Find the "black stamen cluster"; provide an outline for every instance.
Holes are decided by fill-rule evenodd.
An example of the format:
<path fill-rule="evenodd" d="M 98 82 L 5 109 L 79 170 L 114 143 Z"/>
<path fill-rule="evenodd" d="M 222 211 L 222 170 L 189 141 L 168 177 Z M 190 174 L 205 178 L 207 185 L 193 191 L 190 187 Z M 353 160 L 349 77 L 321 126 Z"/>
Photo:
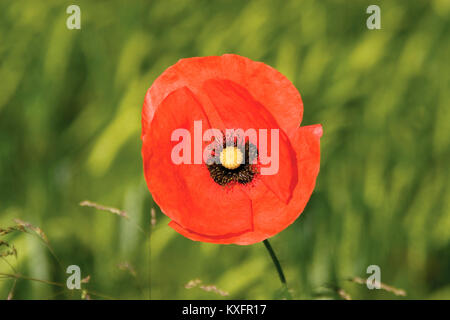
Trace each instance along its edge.
<path fill-rule="evenodd" d="M 235 139 L 234 142 L 226 141 L 224 144 L 213 149 L 211 157 L 207 163 L 207 167 L 213 180 L 221 186 L 225 186 L 232 183 L 236 183 L 245 184 L 250 183 L 258 172 L 256 164 L 258 153 L 256 146 L 248 142 L 242 143 L 238 143 Z M 244 163 L 240 164 L 240 166 L 234 169 L 229 169 L 223 166 L 220 162 L 220 154 L 222 150 L 230 146 L 238 147 L 244 156 Z"/>

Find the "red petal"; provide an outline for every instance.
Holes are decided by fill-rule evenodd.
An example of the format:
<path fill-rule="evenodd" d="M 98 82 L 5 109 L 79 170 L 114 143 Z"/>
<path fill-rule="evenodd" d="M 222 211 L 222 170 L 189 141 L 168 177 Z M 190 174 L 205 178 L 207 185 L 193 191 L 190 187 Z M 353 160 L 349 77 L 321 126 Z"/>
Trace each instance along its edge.
<path fill-rule="evenodd" d="M 171 93 L 162 102 L 154 116 L 150 126 L 143 137 L 143 146 L 144 170 L 147 183 L 155 201 L 164 213 L 183 227 L 196 232 L 212 236 L 235 234 L 252 229 L 252 219 L 251 202 L 246 194 L 239 188 L 226 189 L 220 186 L 213 181 L 205 164 L 174 164 L 171 158 L 172 148 L 180 142 L 171 140 L 172 133 L 175 129 L 184 128 L 190 132 L 193 146 L 194 142 L 194 120 L 201 120 L 205 131 L 209 127 L 209 123 L 200 105 L 190 90 L 186 88 L 180 88 Z M 191 152 L 193 160 L 194 155 L 192 146 Z M 202 148 L 208 143 L 202 143 Z"/>
<path fill-rule="evenodd" d="M 269 153 L 274 142 L 279 144 L 279 154 L 278 159 L 272 159 L 272 165 L 277 162 L 278 171 L 274 174 L 260 176 L 265 185 L 283 201 L 287 203 L 291 197 L 292 191 L 297 181 L 295 155 L 293 151 L 288 138 L 282 129 L 279 128 L 274 118 L 266 108 L 260 103 L 254 100 L 247 90 L 234 82 L 227 80 L 210 79 L 204 82 L 203 87 L 219 116 L 224 127 L 221 128 L 219 123 L 212 123 L 212 126 L 222 129 L 255 129 L 258 133 L 260 129 L 267 129 L 267 149 Z M 278 129 L 279 141 L 271 141 L 271 130 Z M 263 171 L 270 165 L 261 165 Z M 259 146 L 262 141 L 258 141 L 258 148 Z"/>
<path fill-rule="evenodd" d="M 267 235 L 263 234 L 256 230 L 248 232 L 244 232 L 239 234 L 232 234 L 224 236 L 209 236 L 200 234 L 184 228 L 173 220 L 168 225 L 174 229 L 175 231 L 189 239 L 196 241 L 206 242 L 220 244 L 232 244 L 247 245 L 262 241 L 268 237 Z"/>
<path fill-rule="evenodd" d="M 321 125 L 314 125 L 299 128 L 291 140 L 297 154 L 297 162 L 299 181 L 293 193 L 293 196 L 289 204 L 285 205 L 271 193 L 266 191 L 262 188 L 253 188 L 257 193 L 252 193 L 252 201 L 254 217 L 254 227 L 253 231 L 243 233 L 239 235 L 223 237 L 210 237 L 192 232 L 173 222 L 169 224 L 174 229 L 188 238 L 197 241 L 209 242 L 226 244 L 231 243 L 246 245 L 262 241 L 278 233 L 294 222 L 302 212 L 308 201 L 313 191 L 319 170 L 320 160 L 320 144 L 319 140 L 322 135 L 322 129 Z"/>
<path fill-rule="evenodd" d="M 260 62 L 256 62 L 244 57 L 232 54 L 227 55 L 183 59 L 167 69 L 161 76 L 156 79 L 146 95 L 142 113 L 143 135 L 160 103 L 169 93 L 178 88 L 186 86 L 196 95 L 200 102 L 204 105 L 201 89 L 203 82 L 209 79 L 216 78 L 228 79 L 245 88 L 256 100 L 264 103 L 267 109 L 274 117 L 279 126 L 290 136 L 300 124 L 303 112 L 303 104 L 299 93 L 293 84 L 284 76 L 272 67 Z"/>
<path fill-rule="evenodd" d="M 296 152 L 298 172 L 298 183 L 293 193 L 292 198 L 288 205 L 283 208 L 275 197 L 270 197 L 261 189 L 254 189 L 255 191 L 259 190 L 261 194 L 255 194 L 252 198 L 254 221 L 254 228 L 271 236 L 281 231 L 296 220 L 303 210 L 307 203 L 311 195 L 314 188 L 320 165 L 320 138 L 322 134 L 322 129 L 321 125 L 312 125 L 299 128 L 291 139 L 292 144 Z"/>

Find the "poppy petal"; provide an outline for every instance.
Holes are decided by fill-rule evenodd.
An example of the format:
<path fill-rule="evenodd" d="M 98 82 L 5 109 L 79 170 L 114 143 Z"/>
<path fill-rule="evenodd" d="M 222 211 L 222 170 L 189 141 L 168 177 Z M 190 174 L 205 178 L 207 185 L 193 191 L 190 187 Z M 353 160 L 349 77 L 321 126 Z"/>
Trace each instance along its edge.
<path fill-rule="evenodd" d="M 246 245 L 262 241 L 278 233 L 294 222 L 302 212 L 311 195 L 314 188 L 319 169 L 320 153 L 320 138 L 322 135 L 322 125 L 312 125 L 299 128 L 295 133 L 292 139 L 292 143 L 297 154 L 299 182 L 293 192 L 293 196 L 288 205 L 283 205 L 277 197 L 270 193 L 265 192 L 263 188 L 253 188 L 257 193 L 252 194 L 252 203 L 254 215 L 254 230 L 237 235 L 233 235 L 222 237 L 209 237 L 206 235 L 198 234 L 184 228 L 180 225 L 172 221 L 169 225 L 178 232 L 191 240 L 227 244 L 232 243 Z"/>
<path fill-rule="evenodd" d="M 203 97 L 201 91 L 202 84 L 206 79 L 217 78 L 228 79 L 247 89 L 256 100 L 264 103 L 268 111 L 272 114 L 279 126 L 289 136 L 297 129 L 301 122 L 303 113 L 303 104 L 300 94 L 293 84 L 283 75 L 273 68 L 261 62 L 256 62 L 244 57 L 233 54 L 226 54 L 222 56 L 199 57 L 182 59 L 164 71 L 154 82 L 147 92 L 142 113 L 143 135 L 148 127 L 159 104 L 169 93 L 186 85 L 203 105 Z"/>
<path fill-rule="evenodd" d="M 232 234 L 221 236 L 209 236 L 194 232 L 183 227 L 174 221 L 172 221 L 167 224 L 177 232 L 187 238 L 194 241 L 199 241 L 220 244 L 233 244 L 246 245 L 255 243 L 260 242 L 269 237 L 269 235 L 264 234 L 257 230 L 252 231 L 248 232 L 243 232 L 239 234 Z"/>
<path fill-rule="evenodd" d="M 189 144 L 193 160 L 195 145 L 195 131 L 194 121 L 201 121 L 204 130 L 209 129 L 209 123 L 201 106 L 191 91 L 185 86 L 169 94 L 161 103 L 143 137 L 143 146 L 144 170 L 147 183 L 155 201 L 164 213 L 183 227 L 199 233 L 211 236 L 234 234 L 252 230 L 253 225 L 252 218 L 251 202 L 245 192 L 238 188 L 224 188 L 214 182 L 211 177 L 205 163 L 197 164 L 175 164 L 172 159 L 173 148 L 181 142 L 172 140 L 172 133 L 177 129 L 186 130 L 192 139 Z M 207 143 L 202 143 L 202 150 Z"/>
<path fill-rule="evenodd" d="M 268 164 L 260 164 L 260 171 L 267 170 L 260 177 L 266 186 L 278 197 L 284 202 L 287 203 L 292 195 L 292 191 L 297 181 L 295 154 L 286 135 L 283 130 L 279 128 L 274 118 L 264 106 L 253 98 L 247 90 L 241 86 L 229 80 L 217 79 L 211 79 L 204 82 L 203 88 L 213 105 L 220 118 L 222 123 L 211 123 L 213 127 L 218 127 L 220 129 L 230 128 L 247 130 L 254 129 L 260 134 L 262 129 L 265 129 L 267 139 L 262 139 L 258 138 L 258 148 L 264 143 L 266 146 L 264 156 L 271 162 Z M 271 148 L 277 144 L 279 153 L 269 155 Z M 271 135 L 274 130 L 278 132 L 276 141 L 272 141 Z M 260 149 L 260 157 L 263 156 Z M 223 128 L 219 127 L 221 124 Z"/>
<path fill-rule="evenodd" d="M 277 199 L 266 192 L 261 188 L 252 189 L 256 192 L 261 193 L 251 195 L 254 218 L 254 225 L 256 229 L 271 236 L 279 232 L 295 221 L 302 212 L 310 197 L 314 188 L 320 165 L 320 138 L 322 134 L 322 129 L 321 125 L 312 125 L 299 128 L 291 139 L 292 144 L 296 153 L 298 172 L 298 183 L 293 192 L 292 198 L 287 206 L 283 207 Z"/>

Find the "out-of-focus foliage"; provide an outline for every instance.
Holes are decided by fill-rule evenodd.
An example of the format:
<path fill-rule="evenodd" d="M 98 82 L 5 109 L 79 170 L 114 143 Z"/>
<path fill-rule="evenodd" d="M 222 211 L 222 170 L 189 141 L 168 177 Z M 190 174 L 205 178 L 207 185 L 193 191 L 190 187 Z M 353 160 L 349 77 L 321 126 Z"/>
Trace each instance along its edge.
<path fill-rule="evenodd" d="M 75 1 L 32 1 L 10 0 L 0 1 L 0 229 L 15 225 L 14 217 L 31 223 L 45 232 L 54 255 L 38 235 L 16 231 L 0 237 L 17 250 L 17 260 L 12 254 L 5 258 L 21 275 L 65 284 L 67 265 L 80 265 L 83 277 L 90 275 L 90 282 L 83 287 L 109 297 L 147 299 L 224 298 L 196 287 L 185 289 L 187 283 L 195 278 L 229 293 L 225 298 L 277 298 L 279 286 L 277 275 L 263 244 L 245 246 L 204 244 L 185 239 L 167 226 L 168 220 L 153 203 L 144 181 L 140 151 L 140 112 L 145 92 L 159 74 L 182 57 L 235 53 L 270 64 L 286 75 L 301 92 L 305 107 L 303 124 L 323 124 L 321 171 L 315 191 L 301 218 L 271 241 L 282 263 L 294 298 L 336 297 L 328 287 L 342 288 L 355 299 L 398 298 L 393 294 L 346 281 L 347 277 L 367 277 L 366 268 L 373 264 L 381 266 L 381 281 L 406 290 L 408 298 L 450 298 L 450 213 L 449 208 L 450 112 L 449 67 L 450 47 L 450 1 L 380 1 L 382 30 L 366 29 L 366 7 L 378 1 L 181 0 L 177 1 L 76 1 L 81 9 L 81 30 L 66 29 L 66 7 Z M 12 298 L 80 298 L 82 293 L 19 278 Z M 79 205 L 85 199 L 125 210 L 131 219 Z M 0 297 L 6 299 L 15 281 L 1 276 Z M 3 258 L 0 262 L 0 273 L 14 273 Z M 156 207 L 156 224 L 150 233 L 152 207 Z"/>

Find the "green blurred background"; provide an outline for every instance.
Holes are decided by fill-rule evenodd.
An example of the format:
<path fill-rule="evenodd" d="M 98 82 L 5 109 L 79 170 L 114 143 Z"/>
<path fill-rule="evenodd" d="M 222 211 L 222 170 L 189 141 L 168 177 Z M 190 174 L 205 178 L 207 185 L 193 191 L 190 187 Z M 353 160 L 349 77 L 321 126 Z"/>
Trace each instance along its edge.
<path fill-rule="evenodd" d="M 263 244 L 247 246 L 209 244 L 190 241 L 167 227 L 168 220 L 153 203 L 144 181 L 140 150 L 140 113 L 144 95 L 157 76 L 181 58 L 236 53 L 269 64 L 287 76 L 301 92 L 305 107 L 303 125 L 322 123 L 324 130 L 321 165 L 317 186 L 302 216 L 291 226 L 270 240 L 283 265 L 293 298 L 339 298 L 334 289 L 341 288 L 355 299 L 405 299 L 394 294 L 346 281 L 349 276 L 367 277 L 366 268 L 373 263 L 381 268 L 381 282 L 406 290 L 408 298 L 450 299 L 450 216 L 449 206 L 450 112 L 449 67 L 450 47 L 450 1 L 278 1 L 274 0 L 232 1 L 31 1 L 8 0 L 0 2 L 0 229 L 15 225 L 13 218 L 19 218 L 43 229 L 57 260 L 41 239 L 31 233 L 12 232 L 0 238 L 16 248 L 19 255 L 5 258 L 21 275 L 65 284 L 65 268 L 72 264 L 81 266 L 82 277 L 92 277 L 84 287 L 92 298 L 151 299 L 269 299 L 279 297 L 280 282 Z M 12 294 L 15 299 L 81 299 L 82 293 L 31 280 L 19 279 Z M 366 8 L 371 4 L 380 4 L 382 30 L 366 29 Z M 78 204 L 85 199 L 126 210 L 130 220 Z M 67 6 L 74 3 L 81 7 L 81 30 L 66 29 Z M 195 278 L 229 293 L 226 297 L 198 288 L 185 289 L 185 285 Z M 9 276 L 0 276 L 0 298 L 6 299 L 15 282 Z M 0 273 L 15 273 L 3 258 L 0 262 Z M 156 225 L 150 229 L 152 207 L 156 207 Z"/>

